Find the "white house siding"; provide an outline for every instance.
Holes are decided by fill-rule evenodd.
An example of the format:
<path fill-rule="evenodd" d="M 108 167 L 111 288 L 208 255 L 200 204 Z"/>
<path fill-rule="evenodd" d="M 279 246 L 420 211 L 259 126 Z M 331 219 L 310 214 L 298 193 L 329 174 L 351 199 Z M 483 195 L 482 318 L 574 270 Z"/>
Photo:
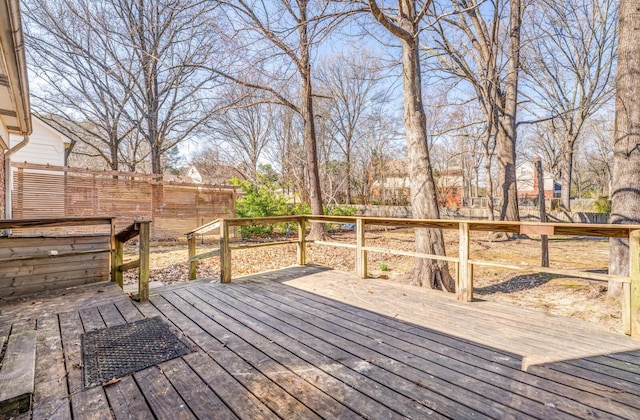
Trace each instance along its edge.
<path fill-rule="evenodd" d="M 36 164 L 48 164 L 58 166 L 64 166 L 65 144 L 71 142 L 68 138 L 42 121 L 37 118 L 32 118 L 33 128 L 33 132 L 30 137 L 27 145 L 13 155 L 11 160 L 14 162 L 26 162 Z M 11 148 L 19 143 L 24 137 L 10 134 Z"/>

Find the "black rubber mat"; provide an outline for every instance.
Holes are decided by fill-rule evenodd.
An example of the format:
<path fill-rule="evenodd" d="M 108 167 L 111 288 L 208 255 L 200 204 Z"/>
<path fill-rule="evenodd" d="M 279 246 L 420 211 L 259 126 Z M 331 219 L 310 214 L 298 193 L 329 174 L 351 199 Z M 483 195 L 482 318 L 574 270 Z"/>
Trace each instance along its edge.
<path fill-rule="evenodd" d="M 129 323 L 89 332 L 82 335 L 83 381 L 86 389 L 109 381 L 114 378 L 118 378 L 192 352 L 191 348 L 181 341 L 159 317 L 153 317 Z"/>

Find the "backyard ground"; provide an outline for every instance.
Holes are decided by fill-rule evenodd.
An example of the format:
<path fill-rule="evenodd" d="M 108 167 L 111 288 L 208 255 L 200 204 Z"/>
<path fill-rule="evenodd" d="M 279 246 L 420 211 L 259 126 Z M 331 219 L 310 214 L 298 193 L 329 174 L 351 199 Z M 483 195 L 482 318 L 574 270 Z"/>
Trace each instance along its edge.
<path fill-rule="evenodd" d="M 612 331 L 622 331 L 620 304 L 607 296 L 607 283 L 538 273 L 525 274 L 478 266 L 474 270 L 474 289 L 476 298 L 505 302 L 536 309 L 547 313 L 572 317 L 599 324 Z M 606 271 L 608 259 L 608 240 L 577 237 L 573 238 L 551 238 L 549 247 L 551 267 Z M 515 264 L 540 264 L 540 238 L 497 239 L 486 233 L 472 232 L 470 258 Z M 296 245 L 281 246 L 232 251 L 232 276 L 236 277 L 258 272 L 286 267 L 296 262 Z M 151 248 L 151 279 L 156 285 L 187 281 L 188 270 L 186 245 L 155 247 Z M 414 258 L 378 253 L 369 253 L 368 260 L 369 276 L 396 282 L 411 283 L 407 275 L 413 263 Z M 355 258 L 353 249 L 309 244 L 307 250 L 307 262 L 349 272 L 354 272 Z M 366 242 L 368 246 L 407 250 L 414 250 L 414 232 L 407 229 L 367 232 Z M 197 270 L 199 278 L 219 279 L 219 259 L 215 257 L 200 262 Z M 455 257 L 458 251 L 457 232 L 445 231 L 447 254 Z M 355 244 L 354 232 L 331 232 L 331 241 Z M 213 245 L 199 244 L 198 253 L 216 249 Z M 132 283 L 136 282 L 135 271 L 127 274 L 125 282 Z"/>

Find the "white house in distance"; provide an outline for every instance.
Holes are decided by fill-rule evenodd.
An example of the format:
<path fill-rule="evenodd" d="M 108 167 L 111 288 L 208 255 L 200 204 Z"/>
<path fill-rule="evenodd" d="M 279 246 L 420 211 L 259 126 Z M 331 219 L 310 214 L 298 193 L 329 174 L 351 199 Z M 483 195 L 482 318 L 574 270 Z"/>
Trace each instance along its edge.
<path fill-rule="evenodd" d="M 537 198 L 538 194 L 538 181 L 536 175 L 535 162 L 540 159 L 538 158 L 533 161 L 526 161 L 522 162 L 516 166 L 516 174 L 518 197 L 521 198 Z M 545 198 L 556 198 L 560 196 L 561 185 L 547 172 L 543 171 L 544 188 Z"/>
<path fill-rule="evenodd" d="M 36 164 L 47 164 L 57 166 L 64 166 L 66 151 L 71 145 L 71 139 L 50 125 L 34 115 L 32 118 L 32 123 L 33 131 L 29 138 L 29 142 L 12 156 L 12 162 L 24 162 Z M 11 146 L 13 147 L 21 141 L 21 136 L 9 135 Z"/>

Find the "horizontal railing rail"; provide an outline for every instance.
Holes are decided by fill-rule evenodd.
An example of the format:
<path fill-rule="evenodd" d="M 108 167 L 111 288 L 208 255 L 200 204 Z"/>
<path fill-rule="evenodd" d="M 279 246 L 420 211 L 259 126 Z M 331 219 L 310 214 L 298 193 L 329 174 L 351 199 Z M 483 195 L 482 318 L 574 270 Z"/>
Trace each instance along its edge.
<path fill-rule="evenodd" d="M 477 266 L 498 268 L 520 272 L 524 271 L 563 275 L 597 281 L 610 281 L 621 282 L 623 286 L 622 313 L 624 333 L 640 337 L 640 225 L 614 225 L 496 221 L 387 218 L 382 217 L 324 216 L 301 215 L 272 217 L 220 219 L 202 226 L 186 235 L 191 241 L 201 229 L 220 228 L 220 248 L 214 252 L 197 255 L 195 251 L 195 239 L 189 248 L 190 278 L 195 278 L 197 262 L 202 259 L 219 255 L 221 267 L 221 283 L 231 282 L 231 251 L 236 250 L 297 243 L 297 264 L 306 265 L 306 244 L 311 243 L 318 245 L 350 248 L 355 250 L 355 272 L 359 278 L 367 277 L 367 252 L 373 252 L 420 258 L 447 261 L 456 268 L 456 294 L 458 301 L 473 302 L 473 268 Z M 629 240 L 630 252 L 630 276 L 620 276 L 581 270 L 553 268 L 538 265 L 516 264 L 470 258 L 470 233 L 475 231 L 556 236 L 582 236 L 608 238 L 624 238 Z M 448 256 L 366 245 L 365 231 L 368 226 L 415 228 L 435 228 L 458 231 L 459 244 L 457 257 Z M 229 232 L 231 227 L 286 223 L 298 224 L 298 240 L 290 240 L 251 244 L 231 245 Z M 323 223 L 354 224 L 356 229 L 356 244 L 322 240 L 305 240 L 305 223 Z"/>

